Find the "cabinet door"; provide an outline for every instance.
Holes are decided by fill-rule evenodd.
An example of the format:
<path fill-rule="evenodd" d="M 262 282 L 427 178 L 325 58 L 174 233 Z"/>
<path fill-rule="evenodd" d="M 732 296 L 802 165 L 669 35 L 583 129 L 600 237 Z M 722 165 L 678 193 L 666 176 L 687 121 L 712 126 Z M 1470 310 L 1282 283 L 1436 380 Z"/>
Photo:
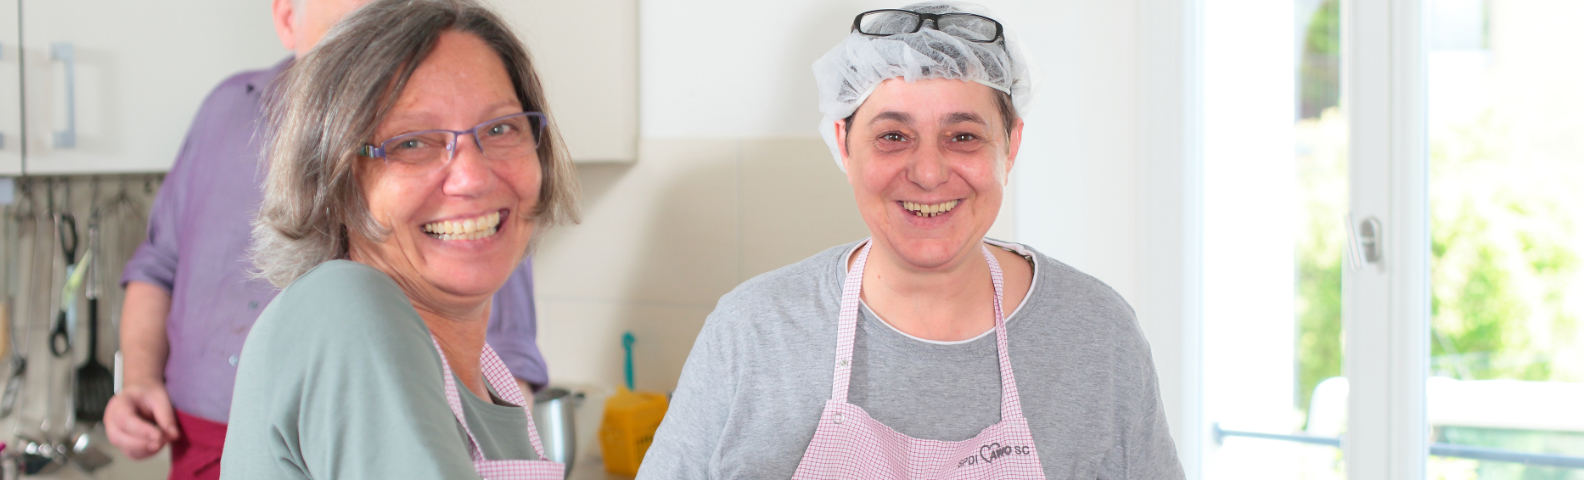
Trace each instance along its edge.
<path fill-rule="evenodd" d="M 13 6 L 1 9 L 17 12 L 16 2 L 21 1 L 22 51 L 27 152 L 23 167 L 27 174 L 60 174 L 163 171 L 169 168 L 199 105 L 215 84 L 239 70 L 265 68 L 288 55 L 274 34 L 268 1 L 162 0 L 154 3 L 111 0 L 0 0 Z"/>
<path fill-rule="evenodd" d="M 16 175 L 21 173 L 22 166 L 21 147 L 23 139 L 21 130 L 22 120 L 20 97 L 21 84 L 19 30 L 17 0 L 0 0 L 0 175 Z"/>

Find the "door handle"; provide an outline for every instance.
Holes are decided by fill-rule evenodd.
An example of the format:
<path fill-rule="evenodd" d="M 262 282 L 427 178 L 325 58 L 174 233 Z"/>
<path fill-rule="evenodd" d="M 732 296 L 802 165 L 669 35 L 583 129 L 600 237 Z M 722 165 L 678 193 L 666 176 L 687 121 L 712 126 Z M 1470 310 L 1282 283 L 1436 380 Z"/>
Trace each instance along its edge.
<path fill-rule="evenodd" d="M 1376 217 L 1367 217 L 1355 225 L 1351 214 L 1346 214 L 1344 218 L 1347 255 L 1354 270 L 1362 269 L 1364 265 L 1369 264 L 1380 265 L 1383 260 L 1381 245 L 1382 228 Z"/>
<path fill-rule="evenodd" d="M 56 148 L 76 148 L 75 67 L 75 51 L 72 43 L 66 42 L 51 43 L 51 61 L 61 61 L 64 68 L 64 97 L 66 105 L 66 125 L 64 130 L 53 132 L 53 143 Z"/>

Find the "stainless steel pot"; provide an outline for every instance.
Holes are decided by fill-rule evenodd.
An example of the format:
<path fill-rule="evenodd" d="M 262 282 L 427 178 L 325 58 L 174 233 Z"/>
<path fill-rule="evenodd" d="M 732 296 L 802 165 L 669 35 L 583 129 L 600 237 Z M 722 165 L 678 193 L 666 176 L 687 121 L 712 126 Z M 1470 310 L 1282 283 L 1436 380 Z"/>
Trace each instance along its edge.
<path fill-rule="evenodd" d="M 573 393 L 563 388 L 545 388 L 535 394 L 532 410 L 532 416 L 548 459 L 565 464 L 565 479 L 570 475 L 576 457 L 575 411 L 584 400 L 584 393 Z"/>

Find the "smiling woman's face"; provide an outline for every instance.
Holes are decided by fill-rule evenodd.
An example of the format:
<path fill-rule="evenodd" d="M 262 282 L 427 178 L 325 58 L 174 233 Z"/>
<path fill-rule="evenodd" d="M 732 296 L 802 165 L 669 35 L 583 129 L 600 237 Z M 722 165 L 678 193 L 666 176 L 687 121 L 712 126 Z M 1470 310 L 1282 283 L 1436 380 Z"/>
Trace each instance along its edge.
<path fill-rule="evenodd" d="M 469 314 L 484 306 L 521 260 L 536 227 L 530 217 L 535 208 L 541 184 L 539 160 L 533 153 L 524 159 L 489 160 L 481 152 L 472 136 L 460 136 L 453 160 L 440 170 L 417 176 L 399 175 L 379 159 L 360 158 L 359 183 L 372 217 L 390 232 L 382 239 L 368 239 L 355 234 L 350 237 L 350 258 L 373 266 L 393 277 L 414 303 L 441 312 Z M 381 121 L 370 143 L 377 145 L 389 138 L 414 131 L 440 129 L 461 131 L 502 116 L 523 111 L 506 69 L 497 54 L 475 35 L 454 31 L 443 32 L 434 48 L 413 73 L 389 115 Z"/>
<path fill-rule="evenodd" d="M 978 83 L 944 79 L 921 80 L 910 84 L 898 78 L 881 83 L 857 110 L 848 134 L 842 121 L 835 123 L 836 134 L 845 148 L 844 163 L 860 212 L 873 237 L 875 247 L 881 247 L 912 268 L 927 272 L 951 268 L 970 255 L 998 216 L 1007 176 L 1019 146 L 1022 124 L 1018 118 L 1007 140 L 993 89 Z"/>

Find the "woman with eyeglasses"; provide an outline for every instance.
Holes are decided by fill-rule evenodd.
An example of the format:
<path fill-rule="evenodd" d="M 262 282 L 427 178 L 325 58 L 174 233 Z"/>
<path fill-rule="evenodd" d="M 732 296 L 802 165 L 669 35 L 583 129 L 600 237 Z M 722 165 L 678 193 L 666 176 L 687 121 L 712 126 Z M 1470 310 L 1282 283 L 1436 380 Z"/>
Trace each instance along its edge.
<path fill-rule="evenodd" d="M 577 187 L 570 160 L 549 120 L 539 79 L 523 46 L 499 17 L 471 0 L 378 0 L 357 10 L 331 30 L 321 44 L 285 71 L 271 103 L 264 202 L 254 226 L 254 262 L 262 276 L 284 289 L 261 315 L 243 346 L 221 468 L 224 479 L 423 478 L 562 479 L 565 467 L 545 458 L 525 400 L 504 365 L 485 341 L 491 298 L 526 256 L 538 230 L 577 218 Z"/>
<path fill-rule="evenodd" d="M 1033 76 L 1024 56 L 989 12 L 968 4 L 924 3 L 858 14 L 848 37 L 813 65 L 819 87 L 820 131 L 847 176 L 871 238 L 834 248 L 746 282 L 720 300 L 695 343 L 670 406 L 639 471 L 641 479 L 712 478 L 877 479 L 992 478 L 1158 479 L 1183 477 L 1161 405 L 1150 350 L 1129 305 L 1107 285 L 1027 246 L 984 238 L 995 219 L 1023 136 L 1021 113 L 1031 101 Z"/>

